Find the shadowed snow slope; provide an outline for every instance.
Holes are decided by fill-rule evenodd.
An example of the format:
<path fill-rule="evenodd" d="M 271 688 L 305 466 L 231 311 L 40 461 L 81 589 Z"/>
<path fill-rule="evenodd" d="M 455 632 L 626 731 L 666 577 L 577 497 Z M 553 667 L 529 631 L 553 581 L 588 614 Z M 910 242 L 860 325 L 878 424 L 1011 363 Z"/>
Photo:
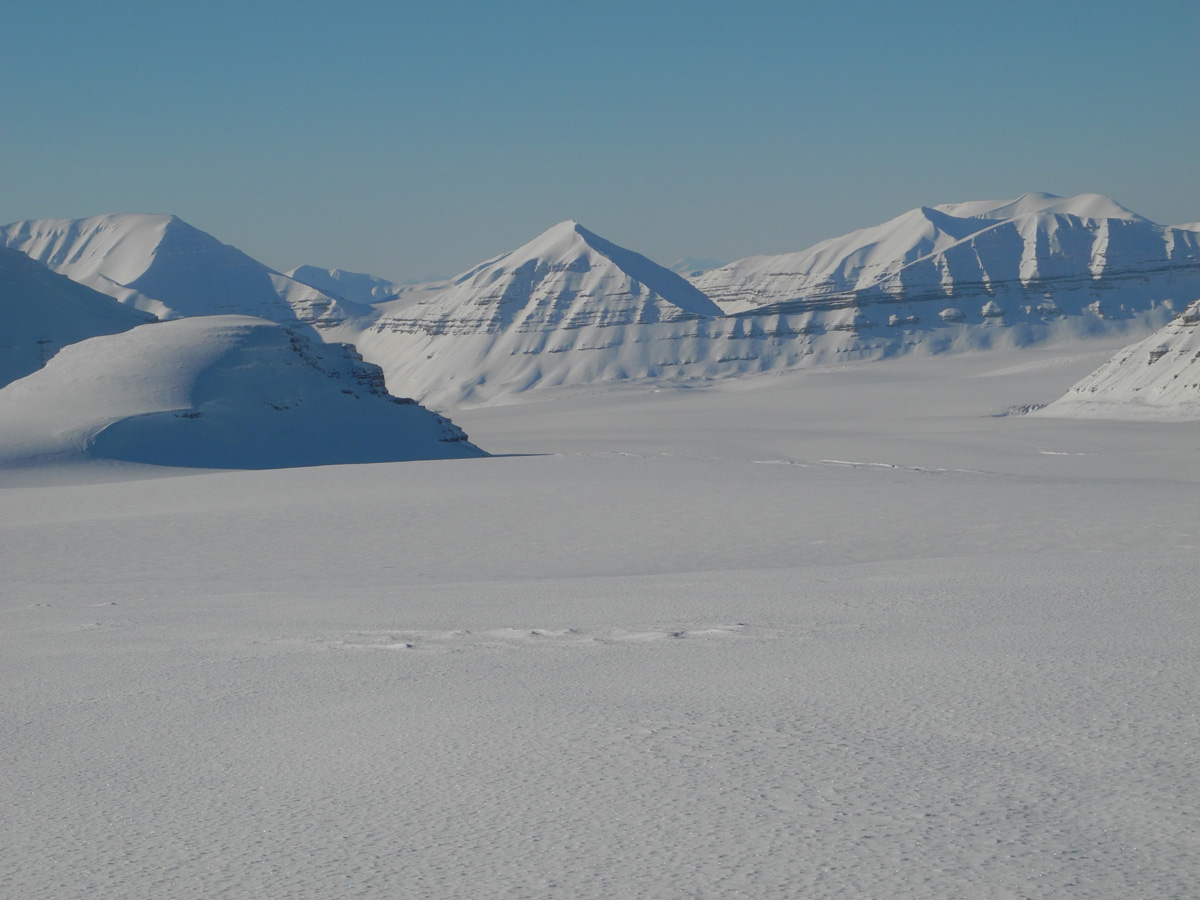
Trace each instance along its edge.
<path fill-rule="evenodd" d="M 75 220 L 59 219 L 21 221 L 0 229 L 0 242 L 46 264 L 59 273 L 162 318 L 232 313 L 253 315 L 288 324 L 301 323 L 328 328 L 369 311 L 281 274 L 173 216 L 140 214 L 115 214 Z"/>
<path fill-rule="evenodd" d="M 43 369 L 0 390 L 0 464 L 34 464 L 47 461 L 74 462 L 85 457 L 162 465 L 213 468 L 262 468 L 479 456 L 483 455 L 454 424 L 414 403 L 390 396 L 383 390 L 381 373 L 345 345 L 313 342 L 290 329 L 261 319 L 239 316 L 214 316 L 148 324 L 119 335 L 94 338 L 65 348 Z"/>
<path fill-rule="evenodd" d="M 118 303 L 110 297 L 55 273 L 44 265 L 16 251 L 0 248 L 0 387 L 37 370 L 62 347 L 94 336 L 117 333 L 153 320 L 152 316 Z"/>
<path fill-rule="evenodd" d="M 1123 419 L 1148 419 L 1168 421 L 1200 420 L 1200 301 L 1195 301 L 1176 319 L 1147 339 L 1124 348 L 1100 368 L 1073 386 L 1068 393 L 1036 414 L 1053 417 L 1093 417 Z"/>
<path fill-rule="evenodd" d="M 886 223 L 827 240 L 799 253 L 747 258 L 701 275 L 695 282 L 729 313 L 771 309 L 792 312 L 880 306 L 876 319 L 897 315 L 896 325 L 912 324 L 906 318 L 935 319 L 952 301 L 957 311 L 944 318 L 969 322 L 1003 319 L 1006 324 L 1077 314 L 1089 305 L 1108 317 L 1119 317 L 1150 308 L 1154 300 L 1173 299 L 1181 306 L 1193 298 L 1180 296 L 1182 288 L 1193 289 L 1200 256 L 1195 232 L 1159 226 L 1100 195 L 1084 194 L 1069 199 L 1032 192 L 1012 201 L 978 201 L 914 209 Z"/>

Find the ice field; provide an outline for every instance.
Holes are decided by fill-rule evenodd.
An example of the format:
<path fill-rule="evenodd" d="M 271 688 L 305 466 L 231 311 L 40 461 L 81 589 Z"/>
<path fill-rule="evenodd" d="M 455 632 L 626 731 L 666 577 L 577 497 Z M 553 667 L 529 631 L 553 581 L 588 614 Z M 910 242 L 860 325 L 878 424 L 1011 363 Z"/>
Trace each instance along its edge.
<path fill-rule="evenodd" d="M 544 393 L 537 401 L 450 411 L 453 419 L 491 458 L 258 471 L 191 472 L 114 463 L 0 472 L 0 665 L 4 686 L 0 895 L 15 898 L 732 898 L 1188 898 L 1199 884 L 1200 645 L 1200 424 L 1051 419 L 1003 413 L 1055 400 L 1127 341 L 1112 338 L 1078 344 L 898 360 L 741 378 L 690 390 L 635 385 Z"/>

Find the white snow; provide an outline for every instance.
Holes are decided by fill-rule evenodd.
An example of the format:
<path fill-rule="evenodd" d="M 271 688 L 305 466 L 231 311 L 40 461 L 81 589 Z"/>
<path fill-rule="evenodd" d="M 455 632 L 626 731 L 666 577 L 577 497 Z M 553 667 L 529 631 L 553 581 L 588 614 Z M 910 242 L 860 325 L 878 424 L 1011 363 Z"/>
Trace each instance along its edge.
<path fill-rule="evenodd" d="M 122 460 L 155 465 L 212 468 L 258 468 L 481 455 L 451 423 L 413 403 L 400 404 L 383 390 L 381 373 L 342 345 L 316 343 L 278 324 L 244 316 L 212 316 L 151 323 L 117 335 L 94 338 L 66 347 L 39 371 L 0 390 L 0 465 L 23 466 L 77 464 L 86 459 Z"/>
<path fill-rule="evenodd" d="M 0 676 L 3 680 L 4 893 L 17 898 L 405 897 L 611 897 L 1188 898 L 1200 878 L 1194 823 L 1200 800 L 1196 576 L 1198 423 L 1137 423 L 1002 416 L 1008 408 L 1050 402 L 1118 347 L 1110 338 L 1067 346 L 900 359 L 728 380 L 693 390 L 576 387 L 528 403 L 455 412 L 490 458 L 143 478 L 123 463 L 93 464 L 94 484 L 61 484 L 59 469 L 0 473 Z"/>
<path fill-rule="evenodd" d="M 1072 387 L 1065 395 L 1036 413 L 1037 415 L 1075 417 L 1080 416 L 1167 421 L 1200 420 L 1200 300 L 1196 300 L 1173 321 L 1148 338 L 1124 348 L 1105 364 Z"/>

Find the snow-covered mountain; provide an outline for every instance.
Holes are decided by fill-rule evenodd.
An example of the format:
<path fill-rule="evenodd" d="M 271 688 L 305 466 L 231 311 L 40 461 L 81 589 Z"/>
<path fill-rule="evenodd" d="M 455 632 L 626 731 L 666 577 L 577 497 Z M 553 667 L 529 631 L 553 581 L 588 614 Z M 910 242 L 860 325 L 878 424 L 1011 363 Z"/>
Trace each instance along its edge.
<path fill-rule="evenodd" d="M 39 369 L 64 346 L 99 335 L 118 333 L 153 320 L 153 316 L 121 304 L 110 297 L 55 273 L 44 265 L 14 250 L 0 247 L 0 387 Z"/>
<path fill-rule="evenodd" d="M 458 276 L 434 295 L 382 304 L 380 326 L 393 331 L 408 330 L 432 334 L 546 330 L 601 325 L 643 324 L 720 315 L 722 310 L 685 279 L 635 253 L 604 240 L 571 220 L 553 227 L 520 248 L 487 261 Z"/>
<path fill-rule="evenodd" d="M 0 228 L 0 244 L 20 251 L 72 279 L 161 318 L 224 314 L 252 315 L 287 324 L 299 323 L 329 329 L 370 311 L 339 297 L 334 297 L 273 270 L 240 251 L 195 228 L 175 216 L 139 214 L 114 214 L 74 220 L 66 219 L 25 220 Z"/>
<path fill-rule="evenodd" d="M 838 310 L 860 309 L 866 319 L 901 327 L 942 322 L 1036 324 L 1065 315 L 1079 315 L 1088 309 L 1110 319 L 1136 315 L 1169 298 L 1180 308 L 1190 301 L 1200 263 L 1200 238 L 1192 231 L 1159 226 L 1100 195 L 1086 194 L 1067 199 L 1044 193 L 1029 193 L 1013 201 L 979 201 L 918 208 L 880 225 L 828 240 L 800 253 L 745 258 L 699 276 L 694 282 L 729 313 L 812 313 L 806 324 L 816 325 Z"/>
<path fill-rule="evenodd" d="M 1200 420 L 1200 300 L 1196 300 L 1173 321 L 1148 338 L 1124 348 L 1099 369 L 1076 384 L 1061 398 L 1033 414 L 1050 417 L 1088 417 L 1169 421 Z"/>
<path fill-rule="evenodd" d="M 881 225 L 820 243 L 803 253 L 748 258 L 698 275 L 694 283 L 571 222 L 561 223 L 523 246 L 444 281 L 402 286 L 369 275 L 303 266 L 284 276 L 173 217 L 128 215 L 22 222 L 0 230 L 2 242 L 44 261 L 61 273 L 163 317 L 233 312 L 253 314 L 296 327 L 312 325 L 323 340 L 352 341 L 365 358 L 382 367 L 393 390 L 441 405 L 484 402 L 534 388 L 643 379 L 705 379 L 902 354 L 1024 345 L 1066 337 L 1117 333 L 1139 338 L 1161 326 L 1194 298 L 1200 263 L 1200 232 L 1160 226 L 1099 195 L 1027 194 L 1013 201 L 978 201 L 919 208 Z"/>
<path fill-rule="evenodd" d="M 345 345 L 314 342 L 295 330 L 262 319 L 240 316 L 209 316 L 150 323 L 120 334 L 89 339 L 64 348 L 44 368 L 0 390 L 0 464 L 107 459 L 162 465 L 213 468 L 266 468 L 421 459 L 484 456 L 452 422 L 408 400 L 398 399 L 385 392 L 381 373 Z"/>
<path fill-rule="evenodd" d="M 324 269 L 304 264 L 284 274 L 297 281 L 315 288 L 331 296 L 340 297 L 358 304 L 372 304 L 392 299 L 403 290 L 403 286 L 369 274 L 352 272 L 339 269 Z"/>
<path fill-rule="evenodd" d="M 926 353 L 1018 345 L 1091 334 L 1146 334 L 1191 300 L 1200 263 L 1199 235 L 1156 225 L 1098 194 L 1066 199 L 1030 193 L 1014 201 L 964 203 L 916 210 L 891 221 L 786 257 L 755 257 L 703 274 L 694 283 L 712 295 L 682 289 L 680 279 L 646 259 L 607 242 L 573 222 L 562 223 L 518 250 L 484 263 L 450 281 L 402 289 L 395 300 L 375 305 L 381 316 L 368 328 L 350 337 L 366 358 L 381 365 L 394 388 L 439 404 L 478 403 L 529 389 L 635 379 L 703 379 L 915 352 Z"/>
<path fill-rule="evenodd" d="M 642 256 L 601 238 L 573 221 L 562 222 L 518 249 L 482 263 L 451 280 L 404 289 L 395 300 L 376 305 L 380 318 L 352 339 L 366 358 L 384 367 L 390 385 L 442 404 L 487 399 L 541 384 L 572 384 L 652 376 L 680 361 L 682 337 L 696 337 L 707 322 L 720 315 L 720 308 L 686 280 Z M 660 339 L 673 339 L 670 347 L 659 346 Z"/>

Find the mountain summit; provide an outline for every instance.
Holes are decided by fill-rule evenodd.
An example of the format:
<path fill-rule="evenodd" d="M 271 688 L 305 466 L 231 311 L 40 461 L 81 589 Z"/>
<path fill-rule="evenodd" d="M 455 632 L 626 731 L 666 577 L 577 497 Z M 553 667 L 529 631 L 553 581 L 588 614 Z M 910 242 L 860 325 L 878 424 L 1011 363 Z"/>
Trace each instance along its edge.
<path fill-rule="evenodd" d="M 497 333 L 512 330 L 526 333 L 650 323 L 721 315 L 720 308 L 688 281 L 640 255 L 611 243 L 573 221 L 562 221 L 518 249 L 481 263 L 432 292 L 413 291 L 392 302 L 380 304 L 379 329 L 443 334 Z"/>

